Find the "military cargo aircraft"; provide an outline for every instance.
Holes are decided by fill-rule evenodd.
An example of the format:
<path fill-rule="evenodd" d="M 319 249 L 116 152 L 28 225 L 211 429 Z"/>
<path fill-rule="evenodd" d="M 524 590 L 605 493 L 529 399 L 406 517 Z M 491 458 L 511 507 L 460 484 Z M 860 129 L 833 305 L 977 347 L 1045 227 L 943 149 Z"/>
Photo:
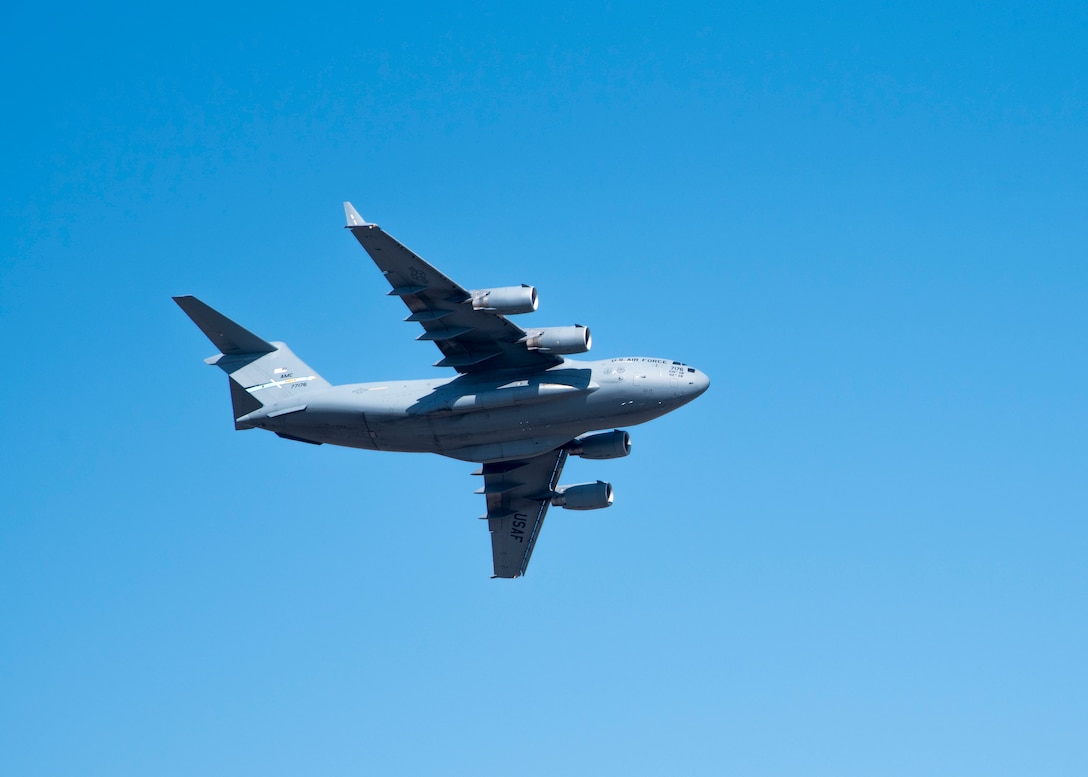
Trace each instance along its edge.
<path fill-rule="evenodd" d="M 599 460 L 626 456 L 631 450 L 629 433 L 612 427 L 645 423 L 692 401 L 709 387 L 709 377 L 693 367 L 669 359 L 630 357 L 579 362 L 566 356 L 590 350 L 590 330 L 583 326 L 521 328 L 506 317 L 536 311 L 538 291 L 529 285 L 475 290 L 461 287 L 374 224 L 366 223 L 350 203 L 344 203 L 348 228 L 376 264 L 410 313 L 404 321 L 420 323 L 424 331 L 417 339 L 434 342 L 443 356 L 434 366 L 453 368 L 457 376 L 331 386 L 281 342 L 266 341 L 190 295 L 173 299 L 221 352 L 205 360 L 228 374 L 236 429 L 266 429 L 288 440 L 386 451 L 431 452 L 482 465 L 474 474 L 482 476 L 488 526 L 492 541 L 494 577 L 512 578 L 524 575 L 549 506 L 578 510 L 602 509 L 613 504 L 613 487 L 604 481 L 560 486 L 559 479 L 568 455 Z"/>

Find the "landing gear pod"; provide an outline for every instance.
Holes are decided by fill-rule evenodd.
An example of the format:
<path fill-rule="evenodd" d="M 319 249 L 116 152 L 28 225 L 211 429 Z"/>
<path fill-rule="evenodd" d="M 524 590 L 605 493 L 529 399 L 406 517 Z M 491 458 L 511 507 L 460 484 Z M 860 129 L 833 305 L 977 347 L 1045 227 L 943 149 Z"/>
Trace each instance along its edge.
<path fill-rule="evenodd" d="M 614 498 L 613 490 L 611 484 L 603 481 L 560 487 L 552 498 L 552 505 L 574 510 L 589 510 L 605 508 L 612 505 Z"/>

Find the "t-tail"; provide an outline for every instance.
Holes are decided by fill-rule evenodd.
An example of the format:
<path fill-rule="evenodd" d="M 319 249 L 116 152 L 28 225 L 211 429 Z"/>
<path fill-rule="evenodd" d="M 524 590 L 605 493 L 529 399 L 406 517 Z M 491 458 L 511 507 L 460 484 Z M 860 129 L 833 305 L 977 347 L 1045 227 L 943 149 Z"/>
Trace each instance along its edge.
<path fill-rule="evenodd" d="M 283 343 L 266 341 L 192 296 L 181 296 L 172 298 L 221 352 L 205 361 L 222 369 L 228 376 L 236 430 L 254 428 L 246 421 L 257 416 L 273 417 L 305 408 L 306 397 L 315 391 L 330 388 L 329 384 L 300 359 Z"/>

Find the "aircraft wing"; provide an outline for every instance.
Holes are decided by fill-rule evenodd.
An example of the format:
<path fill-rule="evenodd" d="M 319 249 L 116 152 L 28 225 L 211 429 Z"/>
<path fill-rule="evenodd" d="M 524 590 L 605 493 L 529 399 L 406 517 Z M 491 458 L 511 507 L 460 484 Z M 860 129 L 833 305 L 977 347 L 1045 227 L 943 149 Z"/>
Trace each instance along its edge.
<path fill-rule="evenodd" d="M 485 486 L 477 493 L 484 493 L 487 503 L 487 519 L 491 534 L 495 577 L 514 578 L 525 573 L 542 525 L 568 454 L 563 447 L 543 455 L 526 459 L 484 464 L 477 474 L 483 474 Z"/>
<path fill-rule="evenodd" d="M 435 366 L 452 367 L 461 372 L 510 368 L 545 369 L 561 362 L 555 355 L 529 349 L 525 344 L 526 332 L 498 313 L 473 307 L 471 293 L 447 277 L 376 225 L 365 222 L 351 204 L 345 202 L 347 226 L 386 277 L 393 289 L 388 294 L 401 297 L 411 313 L 405 320 L 420 323 L 425 331 L 418 339 L 434 341 L 444 356 Z"/>

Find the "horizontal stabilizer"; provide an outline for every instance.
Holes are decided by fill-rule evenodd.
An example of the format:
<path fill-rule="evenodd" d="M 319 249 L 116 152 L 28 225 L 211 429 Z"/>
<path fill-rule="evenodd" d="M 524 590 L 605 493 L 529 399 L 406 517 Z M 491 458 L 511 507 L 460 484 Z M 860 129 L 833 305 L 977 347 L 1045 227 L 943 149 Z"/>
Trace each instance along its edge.
<path fill-rule="evenodd" d="M 181 296 L 172 298 L 221 352 L 227 355 L 271 353 L 276 350 L 274 346 L 223 315 L 193 296 Z"/>

